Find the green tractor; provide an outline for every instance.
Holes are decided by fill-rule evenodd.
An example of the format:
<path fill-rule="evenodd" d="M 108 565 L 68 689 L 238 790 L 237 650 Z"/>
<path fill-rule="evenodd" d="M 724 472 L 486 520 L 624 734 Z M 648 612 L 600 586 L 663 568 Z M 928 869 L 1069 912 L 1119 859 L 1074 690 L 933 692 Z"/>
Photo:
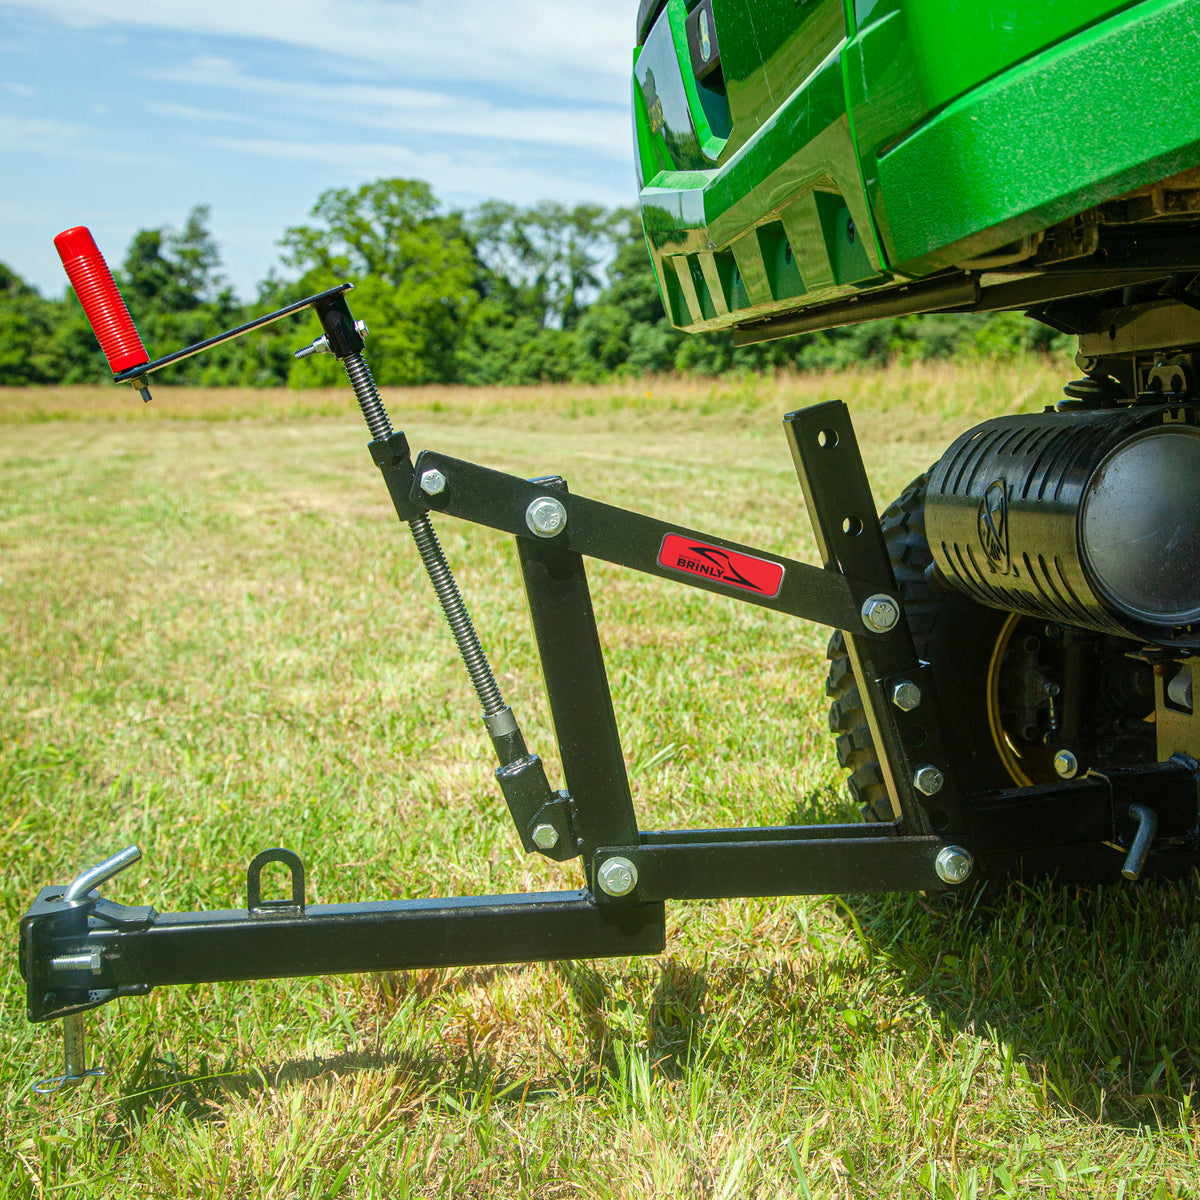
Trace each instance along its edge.
<path fill-rule="evenodd" d="M 98 889 L 142 855 L 130 845 L 64 884 L 44 887 L 20 923 L 20 960 L 30 1020 L 64 1019 L 65 1071 L 45 1091 L 85 1078 L 84 1012 L 167 984 L 652 953 L 664 948 L 667 900 L 919 889 L 946 892 L 1021 872 L 1093 881 L 1190 872 L 1200 861 L 1200 726 L 1193 699 L 1200 626 L 1200 218 L 1200 4 L 1193 0 L 1013 0 L 991 5 L 954 0 L 641 0 L 634 72 L 634 120 L 645 232 L 668 314 L 684 330 L 728 329 L 742 343 L 901 313 L 1017 309 L 1080 339 L 1079 375 L 1053 410 L 995 419 L 967 432 L 879 518 L 845 404 L 825 402 L 784 416 L 784 429 L 822 560 L 817 566 L 582 496 L 556 476 L 527 479 L 407 444 L 378 395 L 345 283 L 152 362 L 88 231 L 77 226 L 55 240 L 116 379 L 150 396 L 148 375 L 181 358 L 311 308 L 323 333 L 296 357 L 329 352 L 342 363 L 370 432 L 369 454 L 442 604 L 499 763 L 495 779 L 525 852 L 580 867 L 578 891 L 308 905 L 300 856 L 276 846 L 249 861 L 244 908 L 169 913 L 105 900 Z M 589 557 L 834 629 L 829 686 L 839 757 L 869 821 L 765 827 L 644 829 L 637 819 L 584 565 Z M 514 537 L 566 786 L 554 789 L 501 692 L 432 525 L 447 517 L 491 527 Z M 259 876 L 267 863 L 283 864 L 291 879 L 290 898 L 264 900 Z"/>
<path fill-rule="evenodd" d="M 1189 0 L 1025 0 L 989 5 L 947 0 L 643 0 L 637 18 L 633 103 L 641 211 L 665 309 L 674 325 L 687 331 L 729 329 L 738 345 L 904 313 L 1018 310 L 1079 341 L 1078 370 L 1056 412 L 994 420 L 963 436 L 882 515 L 883 532 L 919 654 L 933 665 L 960 777 L 972 788 L 1031 786 L 1200 752 L 1200 732 L 1192 717 L 1192 661 L 1200 634 L 1200 440 L 1195 427 L 1200 335 L 1200 6 Z M 893 806 L 876 748 L 876 719 L 855 680 L 861 668 L 840 632 L 830 642 L 831 723 L 852 790 L 871 819 L 891 819 Z"/>

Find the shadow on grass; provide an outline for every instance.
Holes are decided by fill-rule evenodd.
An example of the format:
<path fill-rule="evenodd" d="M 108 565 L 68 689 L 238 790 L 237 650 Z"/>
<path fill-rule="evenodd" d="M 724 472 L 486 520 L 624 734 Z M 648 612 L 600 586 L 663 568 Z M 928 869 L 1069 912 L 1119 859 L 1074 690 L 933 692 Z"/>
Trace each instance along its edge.
<path fill-rule="evenodd" d="M 644 1043 L 650 1071 L 669 1079 L 679 1079 L 702 1056 L 707 1019 L 704 1002 L 708 989 L 708 975 L 670 957 L 662 961 L 647 1013 L 634 1015 L 631 1010 L 613 1009 L 610 982 L 588 962 L 566 961 L 554 965 L 575 996 L 588 1045 L 583 1068 L 574 1082 L 575 1089 L 594 1089 L 604 1078 L 617 1078 L 624 1070 L 614 1047 L 628 1043 L 631 1034 Z M 624 1024 L 617 1023 L 621 1015 L 628 1018 Z"/>
<path fill-rule="evenodd" d="M 168 1108 L 197 1123 L 221 1118 L 228 1100 L 306 1084 L 319 1077 L 374 1071 L 403 1075 L 407 1096 L 460 1110 L 627 1090 L 635 1066 L 649 1075 L 675 1081 L 709 1065 L 741 1071 L 815 1072 L 814 1047 L 841 1072 L 855 1069 L 879 989 L 920 997 L 948 1037 L 961 1030 L 1002 1044 L 1048 1105 L 1120 1128 L 1176 1126 L 1188 1118 L 1200 1066 L 1200 880 L 1083 890 L 1046 883 L 1013 886 L 985 904 L 964 896 L 849 896 L 844 903 L 866 952 L 858 955 L 852 933 L 841 951 L 826 941 L 805 955 L 757 962 L 663 959 L 619 980 L 588 962 L 563 962 L 552 968 L 574 1000 L 567 1015 L 577 1033 L 572 1060 L 537 1072 L 474 1041 L 468 1023 L 465 1042 L 394 1051 L 366 1048 L 332 1056 L 291 1059 L 249 1068 L 241 1061 L 215 1070 L 203 1059 L 192 1069 L 146 1055 L 121 1082 L 108 1123 L 113 1140 L 129 1139 L 144 1121 Z M 477 985 L 498 967 L 471 976 Z"/>
<path fill-rule="evenodd" d="M 119 1094 L 105 1108 L 106 1114 L 102 1121 L 106 1139 L 114 1148 L 124 1148 L 147 1121 L 169 1111 L 192 1123 L 223 1122 L 227 1115 L 223 1108 L 231 1100 L 298 1086 L 322 1077 L 354 1075 L 365 1071 L 387 1071 L 412 1077 L 418 1091 L 432 1091 L 445 1084 L 443 1063 L 433 1054 L 364 1050 L 254 1065 L 228 1063 L 216 1068 L 206 1056 L 201 1056 L 193 1070 L 172 1056 L 158 1057 L 149 1047 L 119 1083 Z"/>
<path fill-rule="evenodd" d="M 1187 1116 L 1200 1071 L 1200 879 L 1179 882 L 1153 881 L 1084 889 L 1043 882 L 1033 886 L 1016 883 L 992 897 L 898 895 L 848 898 L 870 954 L 883 958 L 902 974 L 906 989 L 922 996 L 947 1029 L 986 1035 L 1006 1043 L 1051 1104 L 1120 1127 L 1176 1125 Z"/>
<path fill-rule="evenodd" d="M 231 1059 L 219 1066 L 204 1056 L 186 1065 L 172 1056 L 160 1057 L 150 1047 L 120 1079 L 96 1126 L 112 1149 L 123 1149 L 136 1139 L 139 1128 L 167 1113 L 196 1125 L 227 1120 L 230 1101 L 247 1100 L 328 1078 L 375 1072 L 404 1077 L 408 1097 L 421 1096 L 421 1104 L 444 1104 L 457 1111 L 484 1108 L 514 1108 L 550 1099 L 628 1089 L 632 1054 L 650 1075 L 679 1080 L 700 1059 L 707 1044 L 706 973 L 669 958 L 657 965 L 649 994 L 640 986 L 636 997 L 622 997 L 621 988 L 587 961 L 564 961 L 552 965 L 575 999 L 575 1016 L 585 1049 L 575 1061 L 541 1076 L 503 1064 L 487 1047 L 475 1044 L 468 1024 L 465 1047 L 434 1043 L 425 1049 L 362 1048 L 339 1054 L 250 1063 Z M 473 984 L 509 968 L 477 968 L 470 972 Z"/>

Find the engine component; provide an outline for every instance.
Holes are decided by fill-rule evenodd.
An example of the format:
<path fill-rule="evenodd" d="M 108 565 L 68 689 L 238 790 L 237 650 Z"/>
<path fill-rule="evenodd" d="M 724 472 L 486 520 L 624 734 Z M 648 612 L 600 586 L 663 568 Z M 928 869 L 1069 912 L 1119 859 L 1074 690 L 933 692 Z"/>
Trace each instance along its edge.
<path fill-rule="evenodd" d="M 1120 410 L 1033 414 L 996 418 L 961 435 L 947 451 L 931 473 L 926 502 L 926 529 L 936 568 L 956 589 L 985 605 L 1167 646 L 1200 646 L 1200 432 L 1195 408 L 1153 406 Z"/>

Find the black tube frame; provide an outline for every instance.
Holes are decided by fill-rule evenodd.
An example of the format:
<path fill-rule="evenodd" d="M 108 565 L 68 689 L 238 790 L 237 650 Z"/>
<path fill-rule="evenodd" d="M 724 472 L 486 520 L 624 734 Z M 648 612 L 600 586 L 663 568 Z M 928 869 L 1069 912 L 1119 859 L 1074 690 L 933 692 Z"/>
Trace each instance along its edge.
<path fill-rule="evenodd" d="M 784 426 L 823 562 L 818 568 L 577 496 L 558 477 L 528 481 L 427 451 L 412 463 L 402 434 L 370 445 L 401 518 L 432 509 L 514 533 L 568 790 L 556 794 L 555 828 L 569 828 L 575 842 L 542 849 L 552 859 L 582 856 L 587 888 L 581 892 L 396 901 L 305 907 L 302 863 L 288 850 L 266 850 L 250 864 L 246 910 L 165 914 L 113 904 L 96 895 L 66 903 L 62 887 L 45 888 L 21 922 L 21 964 L 31 1021 L 66 1016 L 160 984 L 653 953 L 665 945 L 664 900 L 786 894 L 944 889 L 955 886 L 937 864 L 944 850 L 977 856 L 976 833 L 998 866 L 1067 846 L 1108 872 L 1135 828 L 1128 807 L 1152 797 L 1161 824 L 1155 851 L 1194 853 L 1199 769 L 1189 758 L 1066 783 L 973 797 L 969 822 L 948 758 L 941 711 L 929 668 L 916 657 L 846 405 L 835 401 L 787 415 Z M 585 555 L 843 629 L 895 812 L 891 823 L 649 831 L 637 824 L 586 577 Z M 284 862 L 292 873 L 292 900 L 262 902 L 257 872 L 271 858 Z M 663 550 L 671 537 L 683 540 L 704 561 L 732 564 L 732 577 L 672 567 Z M 557 501 L 567 519 L 554 536 L 539 536 L 528 522 L 529 505 L 543 497 Z M 880 596 L 892 601 L 898 618 L 883 632 L 866 624 L 864 603 Z M 739 555 L 754 559 L 778 582 L 773 595 L 738 573 Z M 623 890 L 603 884 L 602 869 L 619 858 L 634 882 Z M 890 699 L 898 683 L 917 684 L 920 703 L 903 709 Z M 443 484 L 432 496 L 421 491 L 422 475 L 436 468 Z M 537 812 L 519 832 L 525 847 L 537 846 Z M 917 789 L 921 768 L 935 768 L 941 786 Z"/>

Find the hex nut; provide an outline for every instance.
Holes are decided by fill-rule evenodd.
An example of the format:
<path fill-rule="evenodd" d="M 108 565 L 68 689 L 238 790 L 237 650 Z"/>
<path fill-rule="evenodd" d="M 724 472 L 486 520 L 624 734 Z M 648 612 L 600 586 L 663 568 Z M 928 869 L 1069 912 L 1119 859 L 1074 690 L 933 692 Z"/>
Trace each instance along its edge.
<path fill-rule="evenodd" d="M 431 496 L 441 494 L 445 489 L 447 481 L 443 473 L 434 467 L 423 472 L 420 478 L 420 489 L 426 494 Z"/>
<path fill-rule="evenodd" d="M 528 528 L 537 536 L 549 538 L 555 536 L 563 530 L 568 522 L 565 508 L 562 503 L 553 497 L 541 496 L 532 501 L 527 508 L 525 516 Z"/>
<path fill-rule="evenodd" d="M 935 861 L 935 871 L 944 883 L 955 885 L 964 882 L 973 871 L 973 858 L 969 851 L 962 847 L 951 844 L 940 849 Z"/>
<path fill-rule="evenodd" d="M 625 857 L 613 857 L 605 861 L 600 867 L 597 873 L 597 884 L 608 896 L 619 897 L 629 894 L 637 885 L 638 875 L 635 864 Z"/>
<path fill-rule="evenodd" d="M 868 598 L 864 603 L 861 610 L 862 619 L 867 628 L 878 633 L 885 633 L 894 628 L 899 620 L 900 610 L 895 600 L 884 594 L 877 594 Z"/>
<path fill-rule="evenodd" d="M 1053 762 L 1056 773 L 1063 779 L 1071 779 L 1075 777 L 1079 768 L 1078 760 L 1075 754 L 1067 749 L 1060 749 L 1055 755 Z"/>
<path fill-rule="evenodd" d="M 915 710 L 921 703 L 922 695 L 919 687 L 910 680 L 901 680 L 893 686 L 891 698 L 894 705 L 901 710 L 907 712 Z"/>
<path fill-rule="evenodd" d="M 532 833 L 532 840 L 537 847 L 542 850 L 552 850 L 557 844 L 560 838 L 557 831 L 551 824 L 543 823 L 536 826 Z"/>
<path fill-rule="evenodd" d="M 931 764 L 923 764 L 916 769 L 913 778 L 913 786 L 924 795 L 931 796 L 940 791 L 944 784 L 944 776 L 941 770 Z"/>

